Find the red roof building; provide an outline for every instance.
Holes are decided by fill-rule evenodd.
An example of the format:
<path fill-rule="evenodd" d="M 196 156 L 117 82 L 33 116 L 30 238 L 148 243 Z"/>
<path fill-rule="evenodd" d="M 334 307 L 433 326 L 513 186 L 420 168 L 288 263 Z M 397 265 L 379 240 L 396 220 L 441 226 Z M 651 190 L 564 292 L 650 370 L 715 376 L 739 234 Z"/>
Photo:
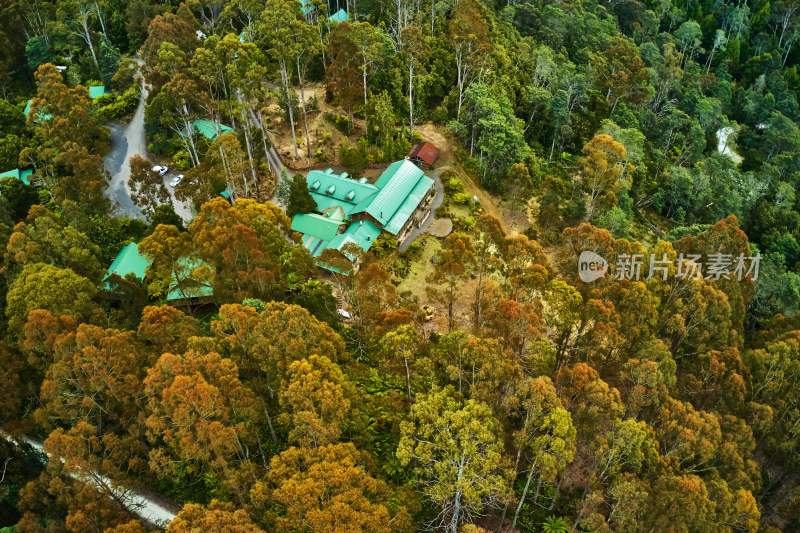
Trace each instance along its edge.
<path fill-rule="evenodd" d="M 422 168 L 431 168 L 438 157 L 440 149 L 428 142 L 423 142 L 414 146 L 408 156 L 410 160 Z"/>

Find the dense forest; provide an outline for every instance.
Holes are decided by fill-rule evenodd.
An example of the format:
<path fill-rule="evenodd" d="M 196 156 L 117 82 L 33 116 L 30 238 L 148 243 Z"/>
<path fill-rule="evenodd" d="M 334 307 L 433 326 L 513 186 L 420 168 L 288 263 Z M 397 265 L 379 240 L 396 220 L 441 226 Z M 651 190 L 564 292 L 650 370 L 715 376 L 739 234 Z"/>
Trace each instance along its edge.
<path fill-rule="evenodd" d="M 800 532 L 800 84 L 800 5 L 794 0 L 628 0 L 561 2 L 538 0 L 164 0 L 1 0 L 0 5 L 0 515 L 0 533 L 289 532 Z M 431 171 L 444 193 L 435 217 L 453 222 L 447 237 L 423 236 L 404 250 L 385 232 L 365 254 L 326 252 L 316 260 L 293 230 L 290 216 L 315 209 L 303 173 L 331 166 L 358 178 L 401 158 L 420 140 L 434 140 L 444 154 Z M 145 278 L 108 271 L 120 251 L 132 242 L 147 261 Z M 589 251 L 606 259 L 611 270 L 588 282 L 577 259 Z M 129 495 L 140 494 L 166 508 L 170 519 L 151 518 Z M 169 188 L 154 162 L 180 174 Z M 133 156 L 136 123 L 146 147 Z"/>

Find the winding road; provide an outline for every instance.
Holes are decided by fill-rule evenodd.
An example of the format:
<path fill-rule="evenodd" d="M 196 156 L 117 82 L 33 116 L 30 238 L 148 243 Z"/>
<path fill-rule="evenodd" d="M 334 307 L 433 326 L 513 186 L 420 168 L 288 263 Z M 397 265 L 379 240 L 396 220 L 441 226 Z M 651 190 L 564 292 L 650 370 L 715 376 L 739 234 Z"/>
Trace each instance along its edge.
<path fill-rule="evenodd" d="M 180 509 L 179 505 L 169 502 L 163 495 L 157 498 L 161 501 L 156 501 L 156 497 L 147 495 L 134 489 L 115 485 L 111 480 L 99 473 L 93 471 L 87 472 L 73 471 L 69 473 L 73 478 L 101 489 L 102 493 L 108 494 L 135 516 L 158 527 L 164 527 L 176 517 L 175 509 Z M 15 444 L 19 441 L 26 443 L 37 451 L 51 457 L 45 450 L 41 441 L 35 440 L 25 436 L 17 438 L 0 429 L 0 437 Z"/>
<path fill-rule="evenodd" d="M 111 179 L 105 193 L 106 197 L 114 204 L 113 212 L 119 216 L 126 216 L 143 220 L 146 218 L 139 207 L 132 201 L 127 184 L 130 173 L 130 166 L 128 162 L 132 156 L 137 155 L 147 156 L 147 145 L 144 130 L 144 105 L 148 92 L 147 88 L 142 81 L 142 91 L 140 101 L 130 122 L 127 126 L 119 123 L 110 123 L 109 128 L 111 132 L 111 151 L 104 157 L 104 165 L 111 175 Z"/>
<path fill-rule="evenodd" d="M 139 103 L 133 116 L 128 124 L 110 123 L 109 128 L 111 132 L 111 151 L 104 157 L 104 165 L 111 175 L 111 179 L 104 194 L 113 204 L 113 213 L 118 216 L 125 216 L 142 220 L 146 220 L 146 216 L 131 198 L 131 192 L 127 184 L 130 174 L 129 160 L 136 154 L 153 161 L 148 152 L 144 124 L 144 114 L 145 102 L 149 91 L 147 85 L 141 79 L 142 89 Z M 168 174 L 163 177 L 175 211 L 186 223 L 192 220 L 193 214 L 189 205 L 175 199 L 173 188 L 167 185 L 172 176 Z"/>

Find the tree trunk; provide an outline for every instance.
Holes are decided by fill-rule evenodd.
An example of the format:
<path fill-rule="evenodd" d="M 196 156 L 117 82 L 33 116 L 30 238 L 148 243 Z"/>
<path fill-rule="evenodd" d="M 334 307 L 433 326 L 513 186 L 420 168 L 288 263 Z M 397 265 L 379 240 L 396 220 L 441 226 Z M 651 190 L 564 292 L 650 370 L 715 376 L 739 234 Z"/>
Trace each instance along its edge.
<path fill-rule="evenodd" d="M 273 443 L 277 443 L 277 438 L 272 424 L 270 415 L 265 401 L 262 398 L 262 404 L 265 417 L 267 421 L 271 436 L 273 440 Z"/>
<path fill-rule="evenodd" d="M 320 41 L 323 67 L 323 71 L 327 69 L 326 54 L 326 47 L 324 41 L 321 22 L 317 24 L 319 37 Z M 330 5 L 329 10 L 330 12 Z"/>
<path fill-rule="evenodd" d="M 365 107 L 367 103 L 367 71 L 368 63 L 365 55 L 364 63 L 362 68 L 362 72 L 363 80 L 362 79 L 363 87 L 363 91 L 364 101 Z"/>
<path fill-rule="evenodd" d="M 462 67 L 463 63 L 462 62 L 463 58 L 462 53 L 464 53 L 460 50 L 456 52 L 457 70 L 457 80 L 459 95 L 457 109 L 457 121 L 460 117 L 460 114 L 462 106 L 463 96 L 463 85 L 464 83 Z"/>
<path fill-rule="evenodd" d="M 189 119 L 184 118 L 184 127 L 186 135 L 185 137 L 188 142 L 189 148 L 190 148 L 189 153 L 192 159 L 195 167 L 200 164 L 199 157 L 194 144 L 193 133 L 194 135 L 193 126 L 188 120 Z"/>
<path fill-rule="evenodd" d="M 249 164 L 252 176 L 254 189 L 257 187 L 258 179 L 253 160 L 254 159 L 253 154 L 249 124 L 246 112 L 243 107 L 241 111 L 242 115 L 242 125 L 244 129 L 244 135 Z"/>
<path fill-rule="evenodd" d="M 411 395 L 410 374 L 408 362 L 408 361 L 407 357 L 404 357 L 404 361 L 406 374 L 407 388 L 407 392 L 409 401 L 411 401 Z"/>
<path fill-rule="evenodd" d="M 515 513 L 510 530 L 513 532 L 517 523 L 519 514 L 520 513 L 525 499 L 533 476 L 534 470 L 535 465 L 531 465 L 526 483 L 523 492 L 517 507 Z"/>
<path fill-rule="evenodd" d="M 264 125 L 263 116 L 260 110 L 257 112 L 258 120 L 258 125 L 262 134 L 262 142 L 264 150 L 266 160 L 269 168 L 271 169 L 271 165 L 269 161 L 269 147 L 267 144 L 267 136 L 266 129 Z M 277 174 L 277 168 L 276 171 Z"/>
<path fill-rule="evenodd" d="M 97 0 L 95 0 L 94 5 L 95 3 L 95 8 L 101 27 L 104 36 L 108 35 L 107 34 L 107 33 L 103 17 L 98 3 Z"/>
<path fill-rule="evenodd" d="M 307 156 L 310 161 L 311 157 L 311 147 L 307 117 L 304 94 L 304 74 L 300 62 L 300 57 L 298 54 L 297 59 L 297 66 L 298 78 L 300 85 L 300 95 L 301 109 L 303 117 L 307 149 Z"/>
<path fill-rule="evenodd" d="M 562 479 L 560 478 L 559 478 L 552 501 L 548 507 L 548 511 L 552 511 L 555 507 L 558 496 L 559 495 L 560 487 L 562 483 Z"/>
<path fill-rule="evenodd" d="M 88 26 L 88 15 L 82 22 L 83 33 L 81 36 L 86 42 L 89 47 L 95 65 L 99 70 L 99 64 L 91 38 L 90 32 Z"/>
<path fill-rule="evenodd" d="M 413 123 L 414 125 L 413 112 L 413 59 L 412 64 L 409 68 L 409 108 L 410 130 L 410 136 L 413 135 Z"/>
<path fill-rule="evenodd" d="M 297 146 L 295 129 L 294 124 L 293 106 L 290 91 L 289 89 L 288 74 L 286 67 L 285 61 L 281 61 L 280 66 L 281 75 L 288 111 L 291 131 L 293 142 L 293 147 L 295 155 L 295 159 L 299 159 L 299 154 Z"/>

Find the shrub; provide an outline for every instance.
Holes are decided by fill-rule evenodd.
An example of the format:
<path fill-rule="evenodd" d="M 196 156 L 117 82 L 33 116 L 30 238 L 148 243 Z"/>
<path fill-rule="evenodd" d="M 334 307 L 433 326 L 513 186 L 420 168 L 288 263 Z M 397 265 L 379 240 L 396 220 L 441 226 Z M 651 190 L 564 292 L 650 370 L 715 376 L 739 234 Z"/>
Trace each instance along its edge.
<path fill-rule="evenodd" d="M 445 105 L 440 105 L 431 113 L 430 117 L 432 121 L 436 124 L 441 125 L 446 124 L 449 118 L 449 114 L 447 109 Z"/>
<path fill-rule="evenodd" d="M 355 132 L 355 128 L 351 125 L 348 117 L 343 115 L 339 115 L 328 112 L 326 112 L 324 116 L 326 120 L 332 124 L 342 133 L 349 136 Z"/>
<path fill-rule="evenodd" d="M 104 105 L 106 94 L 100 97 L 95 101 L 103 106 L 99 108 L 99 113 L 109 120 L 115 120 L 129 115 L 133 113 L 138 105 L 140 94 L 140 86 L 134 85 L 119 96 L 111 103 Z"/>
<path fill-rule="evenodd" d="M 456 174 L 450 171 L 445 172 L 442 178 L 443 187 L 447 195 L 454 195 L 458 193 L 463 193 L 465 189 L 463 184 Z"/>
<path fill-rule="evenodd" d="M 471 197 L 469 194 L 465 193 L 461 192 L 463 193 L 457 193 L 453 196 L 453 200 L 456 204 L 461 205 L 465 205 L 471 202 Z"/>
<path fill-rule="evenodd" d="M 187 151 L 182 149 L 175 153 L 172 158 L 172 166 L 177 170 L 188 170 L 191 166 L 191 161 L 189 155 Z"/>

